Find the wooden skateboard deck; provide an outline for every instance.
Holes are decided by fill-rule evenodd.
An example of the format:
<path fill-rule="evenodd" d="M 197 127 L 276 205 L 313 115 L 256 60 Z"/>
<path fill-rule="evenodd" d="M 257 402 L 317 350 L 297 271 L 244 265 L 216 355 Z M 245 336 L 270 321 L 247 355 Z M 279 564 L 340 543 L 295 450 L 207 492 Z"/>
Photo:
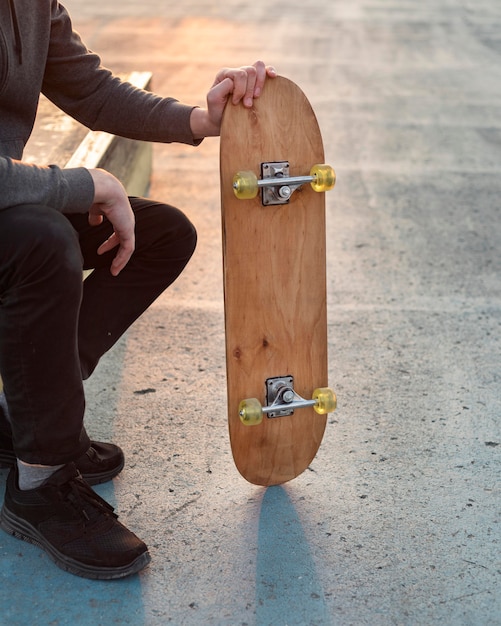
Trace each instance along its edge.
<path fill-rule="evenodd" d="M 267 412 L 257 426 L 242 423 L 240 403 L 246 398 L 257 399 L 262 406 L 271 406 L 266 393 L 273 399 L 273 391 L 292 381 L 294 394 L 311 401 L 314 389 L 327 387 L 328 381 L 326 292 L 325 193 L 316 193 L 308 182 L 295 190 L 285 204 L 263 206 L 260 192 L 254 199 L 238 199 L 234 192 L 233 176 L 240 171 L 252 171 L 261 176 L 275 169 L 288 161 L 290 177 L 309 175 L 312 165 L 324 163 L 323 145 L 315 115 L 305 95 L 294 83 L 282 77 L 267 80 L 262 94 L 251 109 L 228 104 L 223 117 L 220 150 L 226 348 L 229 433 L 234 461 L 241 475 L 251 483 L 265 486 L 284 483 L 296 477 L 308 467 L 320 446 L 326 424 L 326 415 L 317 413 L 312 406 L 294 409 L 292 415 L 269 417 Z M 273 401 L 283 407 L 283 395 Z M 289 393 L 287 402 L 296 402 L 297 398 Z"/>

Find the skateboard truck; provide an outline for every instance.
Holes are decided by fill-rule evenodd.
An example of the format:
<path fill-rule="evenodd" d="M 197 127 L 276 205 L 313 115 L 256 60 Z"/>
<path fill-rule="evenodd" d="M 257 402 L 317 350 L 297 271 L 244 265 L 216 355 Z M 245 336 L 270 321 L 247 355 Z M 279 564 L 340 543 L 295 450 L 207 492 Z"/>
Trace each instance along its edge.
<path fill-rule="evenodd" d="M 330 388 L 319 388 L 314 390 L 311 401 L 301 397 L 294 389 L 294 382 L 292 376 L 280 377 L 266 379 L 266 396 L 267 406 L 262 406 L 257 398 L 247 398 L 239 403 L 239 417 L 244 425 L 256 425 L 261 423 L 264 415 L 270 418 L 277 418 L 292 415 L 295 409 L 311 407 L 319 414 L 324 414 L 332 412 L 336 409 L 336 396 Z"/>
<path fill-rule="evenodd" d="M 336 174 L 331 166 L 324 164 L 317 164 L 312 167 L 309 175 L 299 176 L 289 176 L 289 161 L 280 161 L 276 162 L 266 162 L 261 164 L 262 179 L 258 179 L 253 171 L 238 171 L 233 178 L 233 191 L 238 199 L 251 199 L 257 196 L 259 189 L 261 189 L 261 198 L 263 206 L 288 204 L 292 194 L 305 183 L 309 183 L 315 192 L 324 192 L 333 188 L 336 181 Z"/>

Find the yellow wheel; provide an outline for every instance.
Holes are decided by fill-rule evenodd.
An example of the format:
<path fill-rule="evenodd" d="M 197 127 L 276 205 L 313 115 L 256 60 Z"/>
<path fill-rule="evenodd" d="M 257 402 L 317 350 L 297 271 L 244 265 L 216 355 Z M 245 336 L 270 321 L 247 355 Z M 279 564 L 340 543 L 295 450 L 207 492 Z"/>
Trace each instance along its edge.
<path fill-rule="evenodd" d="M 233 188 L 235 196 L 239 199 L 251 199 L 256 197 L 258 192 L 258 184 L 256 175 L 251 171 L 241 171 L 236 173 L 233 179 Z"/>
<path fill-rule="evenodd" d="M 316 402 L 314 409 L 318 414 L 324 414 L 333 412 L 336 409 L 337 403 L 336 395 L 334 393 L 330 388 L 319 388 L 314 390 L 312 397 Z"/>
<path fill-rule="evenodd" d="M 310 182 L 313 190 L 317 192 L 323 192 L 331 190 L 335 186 L 336 180 L 336 175 L 334 169 L 330 165 L 322 164 L 317 164 L 312 167 L 310 171 L 310 176 L 314 176 L 314 180 Z"/>
<path fill-rule="evenodd" d="M 259 401 L 255 398 L 249 398 L 240 402 L 239 407 L 239 417 L 243 424 L 249 426 L 261 424 L 263 417 L 262 407 Z"/>

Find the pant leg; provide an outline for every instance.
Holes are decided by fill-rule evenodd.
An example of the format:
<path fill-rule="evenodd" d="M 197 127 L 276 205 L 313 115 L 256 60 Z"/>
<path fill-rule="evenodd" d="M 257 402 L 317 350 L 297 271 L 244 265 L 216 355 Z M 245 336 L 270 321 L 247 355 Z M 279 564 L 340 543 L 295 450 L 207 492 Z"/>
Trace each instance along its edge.
<path fill-rule="evenodd" d="M 105 221 L 102 225 L 90 227 L 85 215 L 67 216 L 78 233 L 85 268 L 94 270 L 84 282 L 78 333 L 79 352 L 83 378 L 90 376 L 102 355 L 109 350 L 124 332 L 180 274 L 193 254 L 196 244 L 196 230 L 185 215 L 175 207 L 141 198 L 130 198 L 131 204 L 136 217 L 136 248 L 129 262 L 117 277 L 112 276 L 109 268 L 117 250 L 111 251 L 101 256 L 97 255 L 98 246 L 109 237 L 112 231 L 111 223 Z"/>
<path fill-rule="evenodd" d="M 52 465 L 72 461 L 86 451 L 90 443 L 83 427 L 84 399 L 82 380 L 91 374 L 100 358 L 165 288 L 177 278 L 192 255 L 196 244 L 196 232 L 189 220 L 176 208 L 142 199 L 130 199 L 136 215 L 136 249 L 130 261 L 117 278 L 108 271 L 114 251 L 98 257 L 97 248 L 111 233 L 113 227 L 106 221 L 99 227 L 89 227 L 86 215 L 63 216 L 47 207 L 16 207 L 0 212 L 0 367 L 13 424 L 14 448 L 18 457 L 27 462 Z M 82 285 L 82 267 L 96 269 Z"/>
<path fill-rule="evenodd" d="M 0 369 L 11 414 L 14 448 L 18 457 L 27 462 L 54 465 L 77 458 L 88 449 L 90 442 L 82 427 L 84 408 L 84 397 L 77 340 L 78 319 L 82 295 L 82 258 L 76 233 L 64 216 L 52 209 L 40 206 L 19 206 L 0 211 Z"/>

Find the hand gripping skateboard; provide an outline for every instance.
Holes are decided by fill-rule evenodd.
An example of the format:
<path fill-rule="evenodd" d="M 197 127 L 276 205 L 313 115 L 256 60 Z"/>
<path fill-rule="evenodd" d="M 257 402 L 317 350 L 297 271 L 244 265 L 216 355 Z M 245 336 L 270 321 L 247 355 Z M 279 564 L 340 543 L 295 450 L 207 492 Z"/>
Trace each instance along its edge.
<path fill-rule="evenodd" d="M 328 387 L 325 234 L 325 193 L 335 185 L 335 174 L 330 166 L 325 165 L 322 141 L 315 115 L 305 95 L 294 83 L 282 77 L 267 80 L 262 94 L 251 109 L 230 104 L 226 107 L 221 128 L 220 156 L 228 413 L 230 441 L 235 464 L 243 477 L 252 483 L 265 486 L 284 483 L 296 477 L 308 467 L 318 450 L 324 433 L 328 413 L 336 408 L 336 397 Z"/>

